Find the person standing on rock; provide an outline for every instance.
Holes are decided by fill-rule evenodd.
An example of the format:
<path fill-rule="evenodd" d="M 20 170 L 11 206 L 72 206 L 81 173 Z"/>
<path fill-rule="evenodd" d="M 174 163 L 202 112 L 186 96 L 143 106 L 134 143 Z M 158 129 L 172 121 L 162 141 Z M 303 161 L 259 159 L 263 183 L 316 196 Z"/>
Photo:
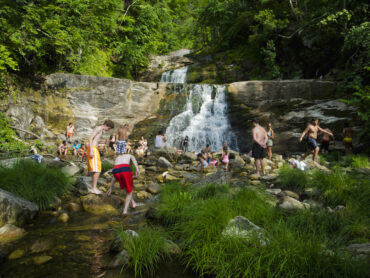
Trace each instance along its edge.
<path fill-rule="evenodd" d="M 127 142 L 127 134 L 129 127 L 128 123 L 124 125 L 121 125 L 115 134 L 116 144 L 116 155 L 123 154 L 126 152 Z"/>
<path fill-rule="evenodd" d="M 329 145 L 331 138 L 331 136 L 327 134 L 323 134 L 320 147 L 320 151 L 323 153 L 328 153 L 329 151 Z M 324 129 L 328 132 L 330 132 L 332 131 L 328 128 L 326 128 Z M 335 139 L 333 136 L 332 138 L 335 144 Z"/>
<path fill-rule="evenodd" d="M 270 121 L 268 124 L 268 129 L 267 134 L 268 138 L 267 145 L 267 151 L 269 160 L 273 159 L 272 158 L 272 149 L 274 136 L 274 132 L 272 128 L 272 124 Z"/>
<path fill-rule="evenodd" d="M 266 131 L 259 123 L 258 119 L 253 119 L 252 122 L 253 126 L 252 133 L 253 140 L 252 151 L 252 156 L 255 160 L 256 172 L 257 175 L 260 175 L 260 169 L 259 171 L 260 167 L 262 171 L 262 175 L 265 175 L 265 167 L 264 163 L 265 151 L 267 147 L 268 136 Z"/>
<path fill-rule="evenodd" d="M 118 155 L 115 161 L 114 167 L 112 171 L 113 175 L 111 182 L 110 187 L 107 192 L 108 196 L 111 194 L 114 183 L 118 181 L 121 189 L 125 189 L 127 194 L 126 196 L 124 208 L 122 213 L 123 217 L 127 215 L 129 204 L 131 203 L 132 208 L 136 208 L 137 205 L 134 200 L 132 196 L 133 182 L 133 173 L 130 167 L 130 162 L 132 162 L 136 170 L 136 178 L 139 177 L 140 173 L 138 165 L 136 160 L 134 156 L 129 154 L 122 154 Z"/>
<path fill-rule="evenodd" d="M 66 137 L 69 143 L 73 142 L 72 141 L 72 137 L 74 133 L 77 133 L 75 127 L 74 128 L 73 123 L 70 122 L 68 126 L 66 128 Z"/>
<path fill-rule="evenodd" d="M 313 154 L 313 160 L 314 164 L 317 164 L 316 159 L 320 149 L 318 144 L 316 140 L 317 140 L 318 131 L 323 132 L 321 133 L 327 134 L 333 137 L 334 137 L 332 133 L 323 129 L 318 125 L 319 121 L 318 119 L 312 119 L 311 123 L 308 124 L 306 128 L 301 135 L 301 136 L 299 140 L 301 143 L 303 138 L 307 133 L 308 135 L 307 142 L 308 150 L 301 158 L 301 160 L 304 160 L 309 154 Z"/>
<path fill-rule="evenodd" d="M 104 131 L 108 131 L 114 127 L 114 123 L 110 120 L 106 120 L 103 125 L 99 126 L 94 129 L 92 134 L 89 138 L 89 145 L 87 149 L 88 166 L 89 170 L 92 174 L 92 188 L 91 192 L 95 194 L 99 194 L 103 193 L 97 188 L 98 179 L 100 175 L 101 171 L 101 162 L 100 155 L 98 147 L 100 142 L 100 139 Z"/>
<path fill-rule="evenodd" d="M 182 140 L 181 145 L 183 153 L 188 152 L 189 139 L 188 136 L 185 136 L 184 140 Z"/>

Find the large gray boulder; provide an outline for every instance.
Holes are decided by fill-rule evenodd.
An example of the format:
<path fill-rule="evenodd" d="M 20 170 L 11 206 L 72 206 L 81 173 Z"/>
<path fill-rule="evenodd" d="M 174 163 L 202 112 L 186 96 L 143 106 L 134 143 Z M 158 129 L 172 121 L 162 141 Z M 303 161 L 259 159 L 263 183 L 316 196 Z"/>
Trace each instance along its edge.
<path fill-rule="evenodd" d="M 69 165 L 65 166 L 61 169 L 62 172 L 68 176 L 73 176 L 80 173 L 83 173 L 83 169 L 81 166 L 81 168 L 77 166 Z"/>
<path fill-rule="evenodd" d="M 223 236 L 229 238 L 237 238 L 249 241 L 256 239 L 260 242 L 261 245 L 266 245 L 269 241 L 265 234 L 264 230 L 253 223 L 250 220 L 243 216 L 237 216 L 230 220 L 228 224 L 225 228 L 222 233 Z"/>
<path fill-rule="evenodd" d="M 231 179 L 231 176 L 230 172 L 225 172 L 224 170 L 220 169 L 217 172 L 206 175 L 202 180 L 194 184 L 196 186 L 202 186 L 208 184 L 229 184 Z"/>
<path fill-rule="evenodd" d="M 173 166 L 166 158 L 162 157 L 161 157 L 158 159 L 157 166 L 162 169 L 167 169 L 165 170 L 172 168 L 173 168 Z"/>
<path fill-rule="evenodd" d="M 179 155 L 176 149 L 167 147 L 161 147 L 163 148 L 159 148 L 155 150 L 154 149 L 153 155 L 154 155 L 158 157 L 163 157 L 167 159 L 168 160 L 173 163 L 173 162 L 177 162 Z"/>
<path fill-rule="evenodd" d="M 7 224 L 7 223 L 17 225 L 21 225 L 28 222 L 36 216 L 40 208 L 35 204 L 22 198 L 16 196 L 7 191 L 0 189 L 0 226 Z"/>

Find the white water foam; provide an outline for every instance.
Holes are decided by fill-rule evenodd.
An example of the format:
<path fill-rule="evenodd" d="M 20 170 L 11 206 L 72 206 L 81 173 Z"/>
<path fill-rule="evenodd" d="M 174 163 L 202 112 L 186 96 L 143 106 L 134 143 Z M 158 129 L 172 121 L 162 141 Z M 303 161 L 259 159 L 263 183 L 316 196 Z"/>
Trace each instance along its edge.
<path fill-rule="evenodd" d="M 220 149 L 224 140 L 231 149 L 238 150 L 236 137 L 232 131 L 227 115 L 226 90 L 226 86 L 216 85 L 210 85 L 192 84 L 188 86 L 188 98 L 183 112 L 172 118 L 168 127 L 165 133 L 167 140 L 166 145 L 181 148 L 181 142 L 187 135 L 189 138 L 189 151 L 200 151 L 206 144 L 210 145 L 212 150 L 216 151 Z M 186 83 L 187 66 L 170 72 L 162 73 L 161 81 L 172 83 Z"/>

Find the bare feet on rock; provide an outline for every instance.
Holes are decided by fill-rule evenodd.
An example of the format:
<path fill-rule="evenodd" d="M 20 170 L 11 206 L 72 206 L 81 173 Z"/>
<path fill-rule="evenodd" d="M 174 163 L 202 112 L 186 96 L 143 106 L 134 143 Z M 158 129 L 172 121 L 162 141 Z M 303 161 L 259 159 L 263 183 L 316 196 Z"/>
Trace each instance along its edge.
<path fill-rule="evenodd" d="M 102 193 L 103 192 L 97 189 L 94 190 L 91 190 L 90 193 L 98 195 L 101 195 Z"/>

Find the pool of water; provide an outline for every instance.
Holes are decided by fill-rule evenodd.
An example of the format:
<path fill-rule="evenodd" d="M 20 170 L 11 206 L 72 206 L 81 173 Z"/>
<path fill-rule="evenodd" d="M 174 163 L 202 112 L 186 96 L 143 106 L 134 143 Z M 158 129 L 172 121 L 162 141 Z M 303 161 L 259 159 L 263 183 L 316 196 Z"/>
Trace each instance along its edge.
<path fill-rule="evenodd" d="M 138 211 L 136 214 L 125 219 L 115 216 L 97 216 L 84 212 L 69 213 L 70 217 L 68 223 L 61 223 L 57 222 L 56 217 L 50 214 L 43 214 L 32 224 L 25 227 L 27 235 L 18 241 L 12 243 L 1 247 L 1 249 L 9 254 L 16 250 L 20 250 L 24 251 L 24 255 L 16 259 L 8 259 L 4 264 L 0 266 L 0 278 L 43 277 L 64 277 L 68 278 L 79 277 L 115 277 L 134 278 L 133 272 L 127 269 L 110 269 L 106 266 L 115 258 L 109 254 L 109 248 L 110 242 L 114 237 L 113 229 L 123 225 L 124 229 L 131 229 L 135 230 L 145 223 L 144 211 Z M 197 277 L 194 273 L 184 272 L 184 268 L 177 263 L 173 261 L 161 266 L 155 277 L 175 277 L 184 278 Z M 42 264 L 35 264 L 35 260 L 41 256 L 48 256 L 52 259 Z M 36 245 L 40 248 L 31 247 Z"/>

